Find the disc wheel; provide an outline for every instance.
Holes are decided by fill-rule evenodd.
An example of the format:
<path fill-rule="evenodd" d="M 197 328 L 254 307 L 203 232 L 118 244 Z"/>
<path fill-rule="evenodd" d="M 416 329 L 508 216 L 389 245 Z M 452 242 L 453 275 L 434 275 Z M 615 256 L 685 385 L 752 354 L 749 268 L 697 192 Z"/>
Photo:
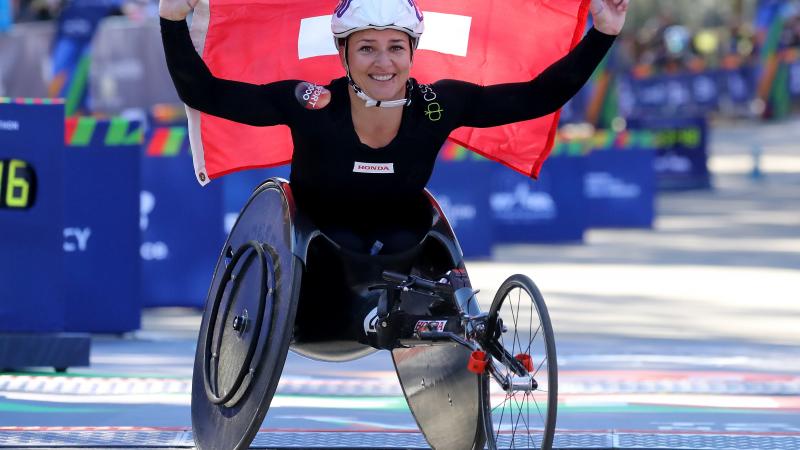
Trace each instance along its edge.
<path fill-rule="evenodd" d="M 294 235 L 290 204 L 279 183 L 268 181 L 258 188 L 243 209 L 230 233 L 217 262 L 199 331 L 192 382 L 192 434 L 198 450 L 239 450 L 249 448 L 264 420 L 277 387 L 289 348 L 295 321 L 303 268 L 302 261 L 291 251 Z"/>
<path fill-rule="evenodd" d="M 488 336 L 495 336 L 499 346 L 488 352 L 492 357 L 494 366 L 501 376 L 513 381 L 513 386 L 506 389 L 490 374 L 483 375 L 481 398 L 483 409 L 483 419 L 488 449 L 537 449 L 548 450 L 552 448 L 557 414 L 557 363 L 555 341 L 550 319 L 542 295 L 531 279 L 523 275 L 514 275 L 506 280 L 499 289 L 493 301 L 489 314 Z M 529 376 L 521 376 L 502 363 L 503 354 L 516 360 L 527 369 Z"/>
<path fill-rule="evenodd" d="M 264 418 L 277 385 L 289 345 L 290 329 L 285 326 L 286 319 L 282 317 L 280 308 L 285 304 L 279 296 L 277 268 L 269 251 L 256 241 L 251 241 L 236 250 L 221 277 L 219 287 L 209 301 L 201 326 L 193 376 L 192 403 L 193 433 L 198 450 L 223 450 L 248 448 Z"/>

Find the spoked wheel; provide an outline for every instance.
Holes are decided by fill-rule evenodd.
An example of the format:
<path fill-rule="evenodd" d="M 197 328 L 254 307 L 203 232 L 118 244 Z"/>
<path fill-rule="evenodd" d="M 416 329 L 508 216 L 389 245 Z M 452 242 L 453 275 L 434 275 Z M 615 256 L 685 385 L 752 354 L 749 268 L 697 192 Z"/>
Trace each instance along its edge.
<path fill-rule="evenodd" d="M 554 336 L 549 316 L 542 295 L 531 279 L 523 275 L 514 275 L 506 280 L 499 289 L 493 301 L 489 314 L 488 336 L 495 335 L 504 350 L 488 351 L 492 356 L 495 374 L 510 381 L 510 385 L 504 388 L 491 373 L 483 375 L 481 398 L 483 404 L 484 422 L 488 449 L 537 449 L 548 450 L 552 448 L 557 414 L 557 363 Z M 502 363 L 503 354 L 508 358 L 514 358 L 528 371 L 529 375 L 521 376 Z"/>

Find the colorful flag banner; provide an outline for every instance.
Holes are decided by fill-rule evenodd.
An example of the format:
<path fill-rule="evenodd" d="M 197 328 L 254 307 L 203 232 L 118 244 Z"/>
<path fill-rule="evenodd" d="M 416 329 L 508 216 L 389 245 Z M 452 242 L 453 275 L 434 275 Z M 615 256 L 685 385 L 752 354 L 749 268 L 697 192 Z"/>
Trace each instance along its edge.
<path fill-rule="evenodd" d="M 590 0 L 487 0 L 478 2 L 465 0 L 425 0 L 417 3 L 426 19 L 426 30 L 415 58 L 412 75 L 423 84 L 450 77 L 486 85 L 530 80 L 574 47 L 583 36 Z M 334 0 L 254 0 L 245 4 L 232 0 L 202 0 L 195 9 L 191 29 L 193 42 L 214 75 L 221 78 L 261 84 L 286 79 L 302 79 L 322 85 L 344 75 L 330 32 L 330 16 L 336 5 Z M 236 170 L 282 165 L 291 162 L 292 146 L 289 130 L 284 126 L 255 128 L 189 110 L 190 132 L 196 176 L 201 184 Z M 553 145 L 558 119 L 556 113 L 539 119 L 487 129 L 458 128 L 451 136 L 454 141 L 490 159 L 496 160 L 528 176 L 536 176 Z"/>
<path fill-rule="evenodd" d="M 83 147 L 92 146 L 100 148 L 136 145 L 142 144 L 144 136 L 144 126 L 142 122 L 132 121 L 117 117 L 106 120 L 99 120 L 93 117 L 72 117 L 65 120 L 65 142 L 68 147 Z"/>

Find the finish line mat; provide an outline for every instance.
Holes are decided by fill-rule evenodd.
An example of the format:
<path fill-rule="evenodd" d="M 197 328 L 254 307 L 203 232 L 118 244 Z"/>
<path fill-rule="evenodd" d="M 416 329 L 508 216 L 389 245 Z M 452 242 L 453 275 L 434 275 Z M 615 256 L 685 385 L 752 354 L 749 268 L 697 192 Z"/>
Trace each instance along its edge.
<path fill-rule="evenodd" d="M 800 433 L 712 433 L 690 432 L 633 432 L 608 430 L 604 431 L 564 431 L 556 433 L 553 449 L 645 449 L 696 450 L 700 449 L 773 450 L 800 450 Z M 89 427 L 0 427 L 0 448 L 194 448 L 191 430 L 179 428 Z M 382 449 L 422 449 L 429 448 L 421 434 L 414 430 L 391 432 L 353 431 L 342 432 L 320 431 L 282 431 L 262 430 L 257 435 L 250 448 L 290 449 L 297 448 L 340 449 L 359 448 Z"/>

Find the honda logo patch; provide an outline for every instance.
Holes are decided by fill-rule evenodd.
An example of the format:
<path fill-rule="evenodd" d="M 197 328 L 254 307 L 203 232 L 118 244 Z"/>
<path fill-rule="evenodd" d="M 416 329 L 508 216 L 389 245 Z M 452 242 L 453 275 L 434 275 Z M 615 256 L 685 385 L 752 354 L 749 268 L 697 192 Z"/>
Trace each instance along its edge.
<path fill-rule="evenodd" d="M 394 173 L 393 163 L 373 163 L 355 162 L 353 172 L 360 173 L 392 174 Z"/>

